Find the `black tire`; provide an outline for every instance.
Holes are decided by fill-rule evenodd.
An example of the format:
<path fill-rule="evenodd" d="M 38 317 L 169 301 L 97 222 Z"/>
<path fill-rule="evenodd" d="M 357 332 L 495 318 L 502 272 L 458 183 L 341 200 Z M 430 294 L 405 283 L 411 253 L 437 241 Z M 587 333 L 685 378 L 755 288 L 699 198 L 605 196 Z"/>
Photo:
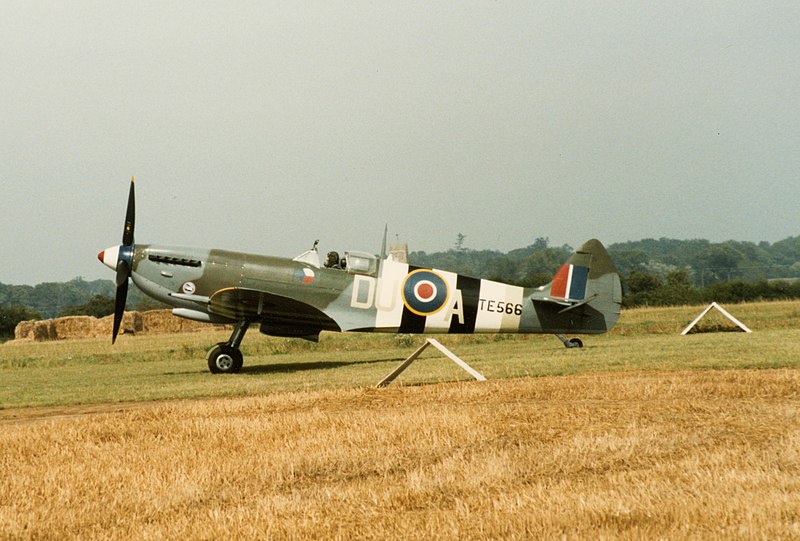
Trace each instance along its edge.
<path fill-rule="evenodd" d="M 578 338 L 573 338 L 568 341 L 567 346 L 569 348 L 582 348 L 583 346 L 583 342 Z"/>
<path fill-rule="evenodd" d="M 240 350 L 224 343 L 220 343 L 209 350 L 208 357 L 208 365 L 210 372 L 215 374 L 232 373 L 238 373 L 241 369 L 243 365 L 243 356 Z"/>

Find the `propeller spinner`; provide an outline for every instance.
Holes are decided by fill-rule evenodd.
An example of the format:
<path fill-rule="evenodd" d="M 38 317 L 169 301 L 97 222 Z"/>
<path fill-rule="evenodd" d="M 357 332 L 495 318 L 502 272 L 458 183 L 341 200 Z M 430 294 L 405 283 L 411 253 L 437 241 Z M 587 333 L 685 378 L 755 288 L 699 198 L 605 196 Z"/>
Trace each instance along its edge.
<path fill-rule="evenodd" d="M 114 343 L 119 332 L 127 298 L 128 286 L 128 280 L 131 276 L 134 246 L 135 201 L 134 190 L 134 179 L 132 176 L 127 206 L 126 215 L 121 245 L 111 247 L 99 253 L 98 258 L 101 262 L 116 272 L 116 293 L 114 317 L 112 336 L 112 344 Z"/>

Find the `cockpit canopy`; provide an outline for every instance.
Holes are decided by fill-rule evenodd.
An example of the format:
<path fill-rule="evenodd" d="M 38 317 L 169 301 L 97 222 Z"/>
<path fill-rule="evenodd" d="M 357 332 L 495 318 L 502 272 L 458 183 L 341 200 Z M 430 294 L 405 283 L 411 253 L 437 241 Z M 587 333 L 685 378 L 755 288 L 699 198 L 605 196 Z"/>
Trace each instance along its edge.
<path fill-rule="evenodd" d="M 342 259 L 344 269 L 353 274 L 377 275 L 379 266 L 379 257 L 375 255 L 364 252 L 356 251 L 346 251 Z M 297 256 L 292 260 L 304 263 L 316 268 L 320 268 L 321 266 L 319 255 L 316 248 L 308 250 Z"/>
<path fill-rule="evenodd" d="M 376 275 L 378 271 L 378 257 L 374 255 L 363 252 L 353 251 L 345 252 L 344 259 L 346 263 L 346 270 L 351 273 L 358 274 Z"/>

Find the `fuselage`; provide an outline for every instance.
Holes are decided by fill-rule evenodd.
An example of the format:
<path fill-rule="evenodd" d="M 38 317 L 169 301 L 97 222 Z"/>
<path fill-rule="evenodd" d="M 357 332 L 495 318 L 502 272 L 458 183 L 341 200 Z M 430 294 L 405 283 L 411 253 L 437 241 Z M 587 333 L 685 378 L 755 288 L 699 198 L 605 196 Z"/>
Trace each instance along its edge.
<path fill-rule="evenodd" d="M 203 321 L 235 323 L 244 320 L 262 324 L 262 332 L 284 336 L 302 336 L 323 330 L 346 331 L 417 333 L 498 333 L 565 332 L 602 333 L 610 329 L 619 313 L 619 306 L 583 306 L 578 310 L 565 310 L 564 306 L 548 301 L 549 288 L 526 288 L 483 279 L 472 278 L 447 271 L 423 268 L 357 252 L 347 254 L 348 265 L 344 270 L 320 266 L 315 252 L 293 259 L 228 251 L 136 244 L 133 251 L 131 276 L 137 287 L 150 296 L 173 307 L 175 315 Z M 594 287 L 608 288 L 608 299 L 619 297 L 619 281 L 610 280 L 594 280 Z"/>

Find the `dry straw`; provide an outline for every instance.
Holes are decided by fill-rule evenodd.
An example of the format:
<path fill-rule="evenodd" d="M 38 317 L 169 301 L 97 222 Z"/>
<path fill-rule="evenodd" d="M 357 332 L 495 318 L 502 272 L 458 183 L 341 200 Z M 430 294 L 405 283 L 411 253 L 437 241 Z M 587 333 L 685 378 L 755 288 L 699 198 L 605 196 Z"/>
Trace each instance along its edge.
<path fill-rule="evenodd" d="M 162 403 L 115 412 L 4 422 L 0 436 L 0 530 L 6 538 L 113 539 L 175 538 L 188 539 L 538 539 L 790 539 L 800 537 L 800 372 L 784 370 L 604 374 L 408 387 L 275 394 L 263 397 Z"/>

